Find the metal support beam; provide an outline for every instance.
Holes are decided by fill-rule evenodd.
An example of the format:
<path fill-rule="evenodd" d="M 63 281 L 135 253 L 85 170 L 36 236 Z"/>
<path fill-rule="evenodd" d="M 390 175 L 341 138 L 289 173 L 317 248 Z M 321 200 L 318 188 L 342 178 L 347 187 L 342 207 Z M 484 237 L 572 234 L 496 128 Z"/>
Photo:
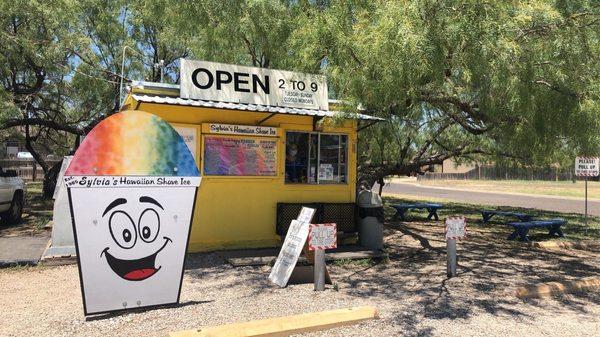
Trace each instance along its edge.
<path fill-rule="evenodd" d="M 375 121 L 373 122 L 372 122 L 366 125 L 362 125 L 364 126 L 358 128 L 357 131 L 358 132 L 359 132 L 364 129 L 369 127 L 379 122 L 380 121 Z"/>
<path fill-rule="evenodd" d="M 278 113 L 271 113 L 271 114 L 261 120 L 257 123 L 257 125 L 261 125 L 264 122 L 275 116 Z"/>
<path fill-rule="evenodd" d="M 313 116 L 313 131 L 316 131 L 317 129 L 316 127 L 318 122 L 325 117 L 321 116 Z"/>

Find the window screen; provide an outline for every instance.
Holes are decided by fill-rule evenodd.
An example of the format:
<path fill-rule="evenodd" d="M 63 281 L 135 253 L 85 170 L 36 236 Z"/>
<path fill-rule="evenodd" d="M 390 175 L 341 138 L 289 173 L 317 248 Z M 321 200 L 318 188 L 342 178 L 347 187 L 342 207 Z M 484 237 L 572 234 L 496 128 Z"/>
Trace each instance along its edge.
<path fill-rule="evenodd" d="M 347 182 L 347 135 L 295 132 L 286 132 L 286 153 L 285 178 L 287 183 L 331 184 Z"/>

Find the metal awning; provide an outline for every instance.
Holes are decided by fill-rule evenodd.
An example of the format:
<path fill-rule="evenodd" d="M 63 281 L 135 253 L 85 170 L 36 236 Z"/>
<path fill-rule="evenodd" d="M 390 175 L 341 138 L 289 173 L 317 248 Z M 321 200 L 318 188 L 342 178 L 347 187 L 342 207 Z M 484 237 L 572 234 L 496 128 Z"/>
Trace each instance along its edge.
<path fill-rule="evenodd" d="M 187 106 L 224 109 L 280 114 L 301 115 L 305 116 L 338 118 L 363 120 L 372 121 L 384 121 L 385 119 L 358 113 L 347 113 L 340 111 L 330 111 L 324 110 L 280 107 L 240 103 L 229 103 L 212 101 L 188 99 L 177 97 L 162 95 L 152 95 L 136 93 L 132 93 L 131 97 L 138 102 Z"/>

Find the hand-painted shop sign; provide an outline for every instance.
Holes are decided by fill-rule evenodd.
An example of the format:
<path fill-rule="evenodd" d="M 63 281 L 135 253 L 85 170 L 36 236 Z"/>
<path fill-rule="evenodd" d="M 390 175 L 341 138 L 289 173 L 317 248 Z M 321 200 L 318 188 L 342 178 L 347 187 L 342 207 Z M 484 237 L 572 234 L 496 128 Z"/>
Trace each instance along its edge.
<path fill-rule="evenodd" d="M 210 62 L 181 59 L 180 69 L 180 97 L 185 98 L 234 103 L 242 103 L 284 107 L 328 110 L 328 95 L 327 84 L 325 76 L 270 69 L 250 67 Z"/>
<path fill-rule="evenodd" d="M 337 248 L 337 227 L 335 223 L 330 223 L 326 224 L 311 224 L 309 228 L 308 241 L 309 250 L 318 250 L 333 249 Z"/>
<path fill-rule="evenodd" d="M 209 132 L 219 134 L 241 135 L 252 136 L 260 136 L 277 137 L 277 128 L 272 127 L 256 126 L 237 125 L 225 124 L 220 124 L 211 123 L 209 126 Z"/>
<path fill-rule="evenodd" d="M 140 111 L 126 111 L 112 115 L 101 122 L 89 133 L 76 152 L 64 175 L 65 182 L 67 187 L 75 239 L 85 315 L 112 311 L 175 303 L 179 301 L 185 256 L 189 237 L 196 194 L 201 178 L 192 154 L 179 134 L 165 121 L 156 116 Z"/>
<path fill-rule="evenodd" d="M 309 230 L 309 226 L 316 210 L 308 207 L 303 207 L 299 215 L 296 220 L 292 220 L 280 252 L 268 278 L 272 282 L 282 287 L 286 286 L 306 242 Z"/>
<path fill-rule="evenodd" d="M 455 239 L 453 240 L 459 239 L 459 240 L 463 239 L 466 235 L 466 219 L 463 217 L 448 217 L 445 221 L 445 228 L 446 240 Z"/>
<path fill-rule="evenodd" d="M 599 176 L 600 172 L 600 157 L 576 157 L 576 161 L 575 170 L 576 176 L 583 176 L 594 177 Z"/>

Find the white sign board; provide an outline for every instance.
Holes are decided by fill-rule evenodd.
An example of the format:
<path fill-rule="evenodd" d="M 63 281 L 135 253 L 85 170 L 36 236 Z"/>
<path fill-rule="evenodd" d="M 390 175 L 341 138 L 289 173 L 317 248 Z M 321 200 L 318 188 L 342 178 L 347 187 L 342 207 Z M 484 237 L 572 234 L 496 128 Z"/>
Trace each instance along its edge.
<path fill-rule="evenodd" d="M 168 123 L 153 115 L 136 111 L 128 111 L 115 114 L 102 121 L 90 132 L 75 154 L 64 176 L 68 192 L 85 315 L 135 308 L 178 303 L 180 294 L 184 263 L 191 225 L 196 193 L 200 182 L 199 172 L 192 156 L 184 141 Z"/>
<path fill-rule="evenodd" d="M 321 75 L 308 74 L 271 69 L 250 67 L 202 61 L 180 59 L 180 97 L 185 98 L 234 103 L 241 103 L 285 107 L 302 108 L 328 110 L 328 91 L 325 77 Z"/>
<path fill-rule="evenodd" d="M 309 226 L 315 211 L 315 209 L 303 207 L 297 220 L 292 220 L 280 252 L 268 278 L 272 282 L 284 288 L 287 284 L 308 237 Z"/>
<path fill-rule="evenodd" d="M 321 180 L 330 181 L 334 180 L 334 169 L 332 164 L 320 164 L 319 167 L 319 172 L 318 179 Z"/>
<path fill-rule="evenodd" d="M 315 209 L 306 207 L 302 207 L 301 211 L 298 217 L 297 218 L 298 221 L 309 223 L 311 222 L 315 212 Z"/>
<path fill-rule="evenodd" d="M 197 129 L 194 127 L 190 127 L 174 125 L 173 127 L 178 133 L 182 138 L 196 161 L 197 163 L 197 152 L 196 154 L 197 148 Z"/>
<path fill-rule="evenodd" d="M 463 239 L 466 235 L 466 219 L 463 217 L 450 217 L 446 218 L 445 225 L 446 225 L 445 229 L 446 233 L 446 240 L 453 239 Z"/>
<path fill-rule="evenodd" d="M 210 123 L 209 126 L 209 132 L 219 134 L 241 135 L 250 136 L 258 136 L 277 137 L 277 128 L 272 127 L 254 126 L 236 125 L 226 124 L 222 124 Z"/>
<path fill-rule="evenodd" d="M 308 241 L 309 250 L 319 250 L 332 249 L 337 248 L 337 227 L 335 223 L 330 223 L 326 224 L 311 224 L 309 228 Z"/>
<path fill-rule="evenodd" d="M 580 176 L 595 177 L 600 175 L 600 157 L 576 157 L 575 172 L 576 176 Z"/>

